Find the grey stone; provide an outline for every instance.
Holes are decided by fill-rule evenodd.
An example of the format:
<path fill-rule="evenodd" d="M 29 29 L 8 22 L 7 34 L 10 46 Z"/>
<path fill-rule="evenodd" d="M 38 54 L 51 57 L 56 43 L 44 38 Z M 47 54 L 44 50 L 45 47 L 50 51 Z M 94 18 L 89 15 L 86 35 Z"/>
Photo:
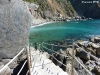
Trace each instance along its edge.
<path fill-rule="evenodd" d="M 5 65 L 10 61 L 12 60 L 10 59 L 2 59 L 2 63 Z"/>
<path fill-rule="evenodd" d="M 71 48 L 67 48 L 68 53 L 72 56 L 73 52 L 73 49 Z M 76 50 L 74 50 L 74 55 L 76 55 Z"/>
<path fill-rule="evenodd" d="M 6 0 L 0 0 L 0 54 L 3 54 L 1 55 L 0 56 L 0 58 L 13 58 L 22 48 L 26 46 L 29 42 L 28 37 L 29 39 L 29 28 L 32 22 L 32 16 L 26 4 L 21 0 L 10 0 L 12 1 Z"/>
<path fill-rule="evenodd" d="M 86 60 L 90 60 L 90 55 L 83 50 L 80 51 L 80 56 L 78 56 Z"/>
<path fill-rule="evenodd" d="M 11 75 L 11 71 L 9 67 L 8 66 L 3 70 L 2 71 L 0 74 L 1 75 Z M 0 71 L 4 66 L 4 65 L 1 61 L 0 64 Z"/>
<path fill-rule="evenodd" d="M 94 67 L 96 66 L 95 61 L 90 60 L 85 63 L 85 64 L 89 71 L 93 71 Z"/>
<path fill-rule="evenodd" d="M 100 75 L 100 67 L 99 66 L 95 66 L 94 69 L 94 70 L 96 74 L 96 75 Z"/>
<path fill-rule="evenodd" d="M 91 44 L 93 48 L 98 49 L 96 48 L 100 48 L 100 46 L 94 43 Z"/>
<path fill-rule="evenodd" d="M 91 54 L 95 55 L 96 57 L 96 49 L 93 49 L 92 47 L 88 47 L 84 49 L 87 51 L 92 53 Z"/>
<path fill-rule="evenodd" d="M 79 56 L 80 54 L 80 48 L 76 48 L 76 55 Z"/>
<path fill-rule="evenodd" d="M 9 65 L 10 69 L 12 69 L 16 68 L 17 64 L 18 65 L 16 61 L 14 61 Z M 2 63 L 5 65 L 10 61 L 12 60 L 10 59 L 2 59 Z"/>
<path fill-rule="evenodd" d="M 98 43 L 100 42 L 100 36 L 96 36 L 98 37 L 95 37 L 95 42 Z"/>
<path fill-rule="evenodd" d="M 91 42 L 95 42 L 95 39 L 93 37 L 88 40 Z"/>

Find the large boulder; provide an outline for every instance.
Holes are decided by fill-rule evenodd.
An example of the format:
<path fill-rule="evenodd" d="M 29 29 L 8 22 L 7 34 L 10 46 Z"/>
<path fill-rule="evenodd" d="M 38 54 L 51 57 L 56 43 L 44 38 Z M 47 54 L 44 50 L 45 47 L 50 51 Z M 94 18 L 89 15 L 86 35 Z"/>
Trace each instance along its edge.
<path fill-rule="evenodd" d="M 29 43 L 29 28 L 32 22 L 32 16 L 26 4 L 21 0 L 0 0 L 0 59 L 3 58 L 12 58 L 24 47 Z"/>
<path fill-rule="evenodd" d="M 78 56 L 86 60 L 90 60 L 90 55 L 83 50 L 80 50 L 80 56 Z"/>

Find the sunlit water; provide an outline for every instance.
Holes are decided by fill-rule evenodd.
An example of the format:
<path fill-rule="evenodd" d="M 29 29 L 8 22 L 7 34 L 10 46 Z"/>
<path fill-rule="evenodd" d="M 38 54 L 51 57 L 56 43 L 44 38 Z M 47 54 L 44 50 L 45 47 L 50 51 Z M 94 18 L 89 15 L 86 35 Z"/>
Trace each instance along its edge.
<path fill-rule="evenodd" d="M 30 29 L 30 35 L 29 39 L 30 43 L 33 43 L 33 45 L 35 41 L 36 42 L 41 43 L 42 41 L 46 42 L 56 40 L 71 39 L 79 40 L 83 39 L 87 39 L 94 36 L 100 35 L 100 20 L 91 20 L 87 21 L 78 21 L 64 22 L 59 22 L 48 24 L 41 26 L 33 28 Z"/>

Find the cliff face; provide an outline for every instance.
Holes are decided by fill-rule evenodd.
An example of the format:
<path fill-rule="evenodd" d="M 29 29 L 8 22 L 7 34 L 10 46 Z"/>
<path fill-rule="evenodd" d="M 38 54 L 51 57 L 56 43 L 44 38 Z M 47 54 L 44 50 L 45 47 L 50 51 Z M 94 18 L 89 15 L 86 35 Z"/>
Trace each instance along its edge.
<path fill-rule="evenodd" d="M 82 16 L 89 17 L 97 19 L 100 19 L 100 0 L 87 0 L 89 1 L 86 0 L 70 0 L 71 3 L 73 7 L 78 14 L 78 15 Z M 94 1 L 98 1 L 99 3 L 94 2 Z M 93 2 L 92 3 L 88 3 L 89 2 Z M 84 3 L 86 1 L 87 3 Z M 83 2 L 81 1 L 85 1 Z"/>
<path fill-rule="evenodd" d="M 39 5 L 38 14 L 39 12 L 41 16 L 45 19 L 54 19 L 60 16 L 59 15 L 60 13 L 62 17 L 69 17 L 67 16 L 71 17 L 78 16 L 83 16 L 93 18 L 100 18 L 100 13 L 99 15 L 100 9 L 100 3 L 86 3 L 82 3 L 82 1 L 88 1 L 86 0 L 25 0 L 28 1 L 33 2 Z M 99 1 L 100 2 L 100 0 L 90 0 L 88 0 L 93 2 L 94 1 Z"/>
<path fill-rule="evenodd" d="M 10 58 L 14 57 L 17 53 L 18 52 L 24 47 L 28 44 L 29 30 L 29 26 L 31 25 L 32 17 L 30 13 L 28 8 L 27 7 L 23 2 L 22 0 L 0 0 L 0 58 L 5 58 L 10 57 Z"/>

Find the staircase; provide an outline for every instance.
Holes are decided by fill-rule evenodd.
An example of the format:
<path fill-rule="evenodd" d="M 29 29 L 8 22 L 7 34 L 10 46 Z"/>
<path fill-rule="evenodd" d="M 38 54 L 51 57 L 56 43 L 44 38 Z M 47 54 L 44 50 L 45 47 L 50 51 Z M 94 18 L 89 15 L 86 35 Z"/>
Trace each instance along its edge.
<path fill-rule="evenodd" d="M 49 58 L 49 57 L 48 53 L 44 52 L 40 52 L 39 50 L 35 50 L 34 48 L 31 48 L 31 56 L 32 54 L 31 59 L 31 63 L 32 61 L 30 72 L 31 70 L 31 75 L 68 75 L 66 71 L 65 73 L 60 67 L 55 65 Z"/>

